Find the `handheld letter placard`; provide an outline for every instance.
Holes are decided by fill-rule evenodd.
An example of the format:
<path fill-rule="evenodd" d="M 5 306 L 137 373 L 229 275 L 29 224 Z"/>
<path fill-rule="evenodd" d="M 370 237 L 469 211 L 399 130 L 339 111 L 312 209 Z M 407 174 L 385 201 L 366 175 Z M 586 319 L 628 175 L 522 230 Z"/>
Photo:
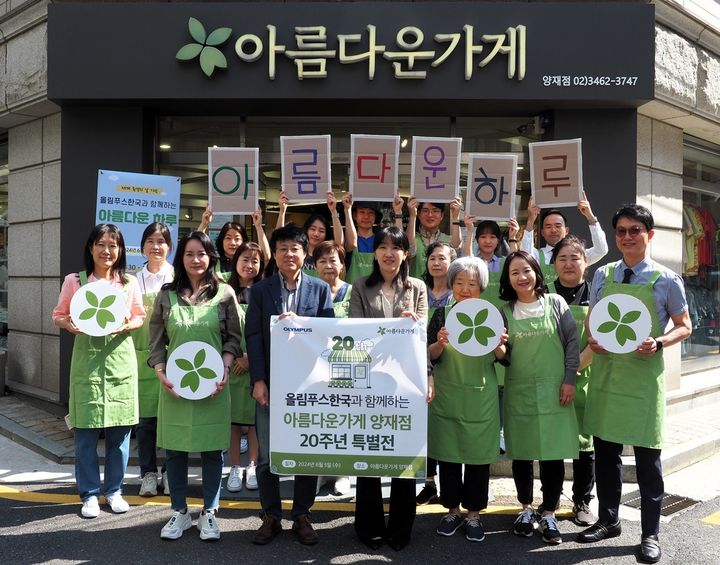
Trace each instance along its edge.
<path fill-rule="evenodd" d="M 583 185 L 581 139 L 564 140 L 530 143 L 529 148 L 530 161 L 531 191 L 534 202 L 542 208 L 565 207 L 576 206 L 582 198 Z"/>
<path fill-rule="evenodd" d="M 124 295 L 118 288 L 105 281 L 95 281 L 82 286 L 73 296 L 70 306 L 70 315 L 73 322 L 84 334 L 97 337 L 110 335 L 124 324 L 127 312 Z"/>
<path fill-rule="evenodd" d="M 602 299 L 593 307 L 589 319 L 589 326 L 592 336 L 608 351 L 614 353 L 628 353 L 634 351 L 650 334 L 652 323 L 650 313 L 644 304 L 635 297 L 623 294 L 613 294 Z"/>
<path fill-rule="evenodd" d="M 331 178 L 330 135 L 321 135 L 317 136 L 280 136 L 281 154 L 281 180 L 283 189 L 292 203 L 303 202 L 303 203 L 326 202 L 327 192 L 332 190 Z"/>
<path fill-rule="evenodd" d="M 227 214 L 250 215 L 258 208 L 259 148 L 208 148 L 208 168 L 209 202 L 210 207 L 215 214 Z"/>
<path fill-rule="evenodd" d="M 224 374 L 224 366 L 222 357 L 219 352 L 210 345 L 201 341 L 189 341 L 176 348 L 167 360 L 166 369 L 167 378 L 174 386 L 174 391 L 182 397 L 191 400 L 200 400 L 208 397 L 216 391 L 216 383 L 222 381 Z"/>
<path fill-rule="evenodd" d="M 468 163 L 466 206 L 466 213 L 482 219 L 505 220 L 515 216 L 516 186 L 518 156 L 513 154 L 504 155 L 500 154 L 476 153 L 470 153 Z"/>
<path fill-rule="evenodd" d="M 497 308 L 488 301 L 481 299 L 466 299 L 454 306 L 447 317 L 445 325 L 448 331 L 449 342 L 459 352 L 469 356 L 478 357 L 493 351 L 500 344 L 500 337 L 505 329 L 503 319 Z"/>
<path fill-rule="evenodd" d="M 413 137 L 411 172 L 411 194 L 421 202 L 449 202 L 459 194 L 460 159 L 462 138 Z"/>
<path fill-rule="evenodd" d="M 398 184 L 398 170 L 400 147 L 400 136 L 371 135 L 351 134 L 351 153 L 349 190 L 355 201 L 382 201 L 391 202 L 394 198 Z"/>

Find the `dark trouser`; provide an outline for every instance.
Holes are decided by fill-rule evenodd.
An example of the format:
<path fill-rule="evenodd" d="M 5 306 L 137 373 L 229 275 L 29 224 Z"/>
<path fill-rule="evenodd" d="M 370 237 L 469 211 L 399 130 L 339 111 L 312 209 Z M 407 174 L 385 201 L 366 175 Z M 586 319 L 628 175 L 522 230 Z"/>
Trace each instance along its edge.
<path fill-rule="evenodd" d="M 641 517 L 642 537 L 658 535 L 664 489 L 661 460 L 661 450 L 634 446 L 638 487 L 641 494 Z M 599 521 L 614 524 L 619 521 L 619 508 L 622 490 L 622 465 L 621 456 L 623 445 L 595 437 L 597 488 L 599 507 Z"/>
<path fill-rule="evenodd" d="M 135 428 L 139 464 L 141 473 L 141 477 L 150 472 L 157 473 L 157 461 L 156 457 L 157 445 L 157 417 L 151 418 L 140 418 L 138 423 Z M 163 464 L 162 473 L 166 470 Z"/>
<path fill-rule="evenodd" d="M 386 527 L 385 522 L 380 478 L 366 477 L 358 477 L 356 488 L 355 529 L 360 538 L 368 539 L 380 537 L 403 544 L 409 542 L 416 513 L 416 505 L 415 498 L 416 492 L 414 479 L 392 478 L 391 485 L 389 517 Z"/>
<path fill-rule="evenodd" d="M 259 449 L 257 466 L 256 470 L 261 504 L 264 513 L 281 521 L 282 515 L 279 476 L 270 471 L 269 460 L 269 407 L 258 404 L 256 408 L 256 431 L 258 439 Z M 300 516 L 309 514 L 314 501 L 317 487 L 317 476 L 304 476 L 296 475 L 294 481 L 293 504 L 291 514 L 293 521 Z"/>
<path fill-rule="evenodd" d="M 576 505 L 582 502 L 587 503 L 593 498 L 591 493 L 595 483 L 595 474 L 594 469 L 595 459 L 595 455 L 594 451 L 580 451 L 578 459 L 573 459 L 573 484 L 572 488 L 573 492 L 573 501 Z"/>
<path fill-rule="evenodd" d="M 437 475 L 437 471 L 438 461 L 430 457 L 427 457 L 426 475 L 427 479 L 433 478 Z"/>
<path fill-rule="evenodd" d="M 485 509 L 488 503 L 489 477 L 489 464 L 475 465 L 466 464 L 463 478 L 462 469 L 463 465 L 459 463 L 454 463 L 439 461 L 441 498 L 443 506 L 449 509 L 457 508 L 462 504 L 468 511 L 479 511 Z"/>
<path fill-rule="evenodd" d="M 552 460 L 550 461 L 539 461 L 540 473 L 540 479 L 542 487 L 543 499 L 542 505 L 544 510 L 553 512 L 557 509 L 562 491 L 564 476 L 564 460 Z M 517 492 L 518 501 L 522 504 L 533 504 L 533 483 L 534 477 L 532 461 L 514 460 L 512 464 L 512 472 Z"/>

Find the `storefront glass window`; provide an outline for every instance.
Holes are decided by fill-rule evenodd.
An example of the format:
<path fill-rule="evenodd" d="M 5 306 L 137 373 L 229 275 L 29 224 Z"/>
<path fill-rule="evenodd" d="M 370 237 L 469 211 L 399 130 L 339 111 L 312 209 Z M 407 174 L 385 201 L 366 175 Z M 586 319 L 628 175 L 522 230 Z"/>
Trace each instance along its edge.
<path fill-rule="evenodd" d="M 8 207 L 8 139 L 6 134 L 0 134 L 0 351 L 7 349 L 7 338 L 8 328 L 7 324 L 8 294 L 7 286 L 8 280 L 8 255 L 7 251 L 8 247 L 8 223 L 7 219 Z"/>
<path fill-rule="evenodd" d="M 682 372 L 687 373 L 720 366 L 720 304 L 719 300 L 720 276 L 720 193 L 720 147 L 686 136 L 684 148 L 683 233 L 683 273 L 692 325 L 692 336 L 682 343 Z"/>

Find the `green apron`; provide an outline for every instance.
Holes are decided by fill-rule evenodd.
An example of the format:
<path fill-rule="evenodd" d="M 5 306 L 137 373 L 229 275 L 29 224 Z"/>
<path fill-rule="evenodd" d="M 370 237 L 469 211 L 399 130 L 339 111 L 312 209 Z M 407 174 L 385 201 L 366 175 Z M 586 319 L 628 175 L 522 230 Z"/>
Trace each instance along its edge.
<path fill-rule="evenodd" d="M 72 425 L 77 428 L 92 429 L 136 425 L 138 420 L 137 384 L 138 380 L 137 365 L 132 335 L 127 333 L 96 337 L 83 334 L 75 335 L 70 370 L 70 387 L 69 414 Z M 81 286 L 88 283 L 87 274 L 83 270 L 79 275 Z"/>
<path fill-rule="evenodd" d="M 494 463 L 499 457 L 500 428 L 497 383 L 493 367 L 495 358 L 493 351 L 481 357 L 473 357 L 461 354 L 448 343 L 439 360 L 434 363 L 433 370 L 435 389 L 435 399 L 429 404 L 428 417 L 428 456 L 440 461 L 478 465 Z M 445 306 L 445 317 L 451 310 L 453 306 Z"/>
<path fill-rule="evenodd" d="M 550 281 L 556 279 L 557 273 L 555 269 L 554 264 L 545 262 L 545 254 L 541 249 L 537 249 L 539 261 L 538 262 L 542 273 L 543 273 L 546 284 Z"/>
<path fill-rule="evenodd" d="M 360 252 L 356 249 L 352 253 L 349 266 L 347 270 L 346 282 L 353 284 L 357 279 L 369 276 L 372 272 L 373 267 L 374 253 Z"/>
<path fill-rule="evenodd" d="M 352 285 L 350 285 L 348 289 L 347 289 L 343 298 L 340 302 L 333 302 L 333 307 L 334 313 L 336 318 L 347 318 L 349 314 L 350 298 L 352 290 Z"/>
<path fill-rule="evenodd" d="M 230 371 L 228 384 L 230 392 L 231 402 L 230 400 L 231 411 L 230 416 L 232 424 L 254 425 L 255 421 L 255 409 L 256 403 L 251 394 L 250 376 L 249 372 L 237 373 Z M 247 310 L 247 304 L 238 304 L 241 333 L 241 346 L 243 351 L 247 352 L 245 336 L 245 318 Z"/>
<path fill-rule="evenodd" d="M 577 459 L 579 450 L 577 422 L 573 405 L 564 406 L 560 405 L 560 389 L 565 375 L 564 350 L 553 315 L 553 295 L 545 295 L 545 315 L 523 320 L 515 320 L 509 303 L 503 307 L 508 326 L 509 343 L 511 347 L 510 366 L 507 371 L 504 396 L 504 423 L 506 448 L 509 459 L 524 460 L 546 460 Z"/>
<path fill-rule="evenodd" d="M 223 282 L 227 283 L 231 275 L 231 271 L 225 272 L 223 272 L 221 266 L 220 261 L 218 261 L 215 266 L 215 270 L 216 274 L 220 280 L 222 282 Z"/>
<path fill-rule="evenodd" d="M 500 280 L 505 261 L 504 256 L 500 262 L 499 270 L 496 272 L 489 272 L 488 285 L 482 294 L 481 298 L 488 301 L 501 310 L 506 301 L 500 299 L 499 292 Z M 498 363 L 494 363 L 494 369 L 499 387 L 500 386 L 504 386 L 506 367 Z"/>
<path fill-rule="evenodd" d="M 223 450 L 228 448 L 230 439 L 230 398 L 229 387 L 225 386 L 217 395 L 200 400 L 192 400 L 176 397 L 163 388 L 160 393 L 158 411 L 157 443 L 159 447 L 184 452 L 199 452 Z M 192 306 L 179 306 L 177 293 L 172 291 L 168 292 L 171 308 L 166 322 L 169 341 L 167 353 L 168 359 L 176 347 L 190 341 L 203 341 L 212 346 L 221 354 L 222 350 L 218 305 L 224 293 L 224 285 L 220 284 L 216 295 L 208 304 Z"/>
<path fill-rule="evenodd" d="M 155 373 L 154 369 L 147 364 L 149 353 L 149 324 L 152 313 L 157 292 L 148 292 L 143 295 L 143 302 L 146 312 L 146 317 L 142 327 L 133 332 L 133 338 L 137 360 L 138 372 L 138 382 L 139 414 L 140 418 L 153 418 L 157 417 L 158 400 L 160 388 L 160 382 Z"/>
<path fill-rule="evenodd" d="M 592 365 L 589 365 L 578 374 L 576 381 L 576 390 L 574 400 L 575 412 L 578 425 L 578 429 L 581 433 L 584 428 L 584 417 L 589 379 Z M 575 322 L 579 338 L 579 351 L 582 352 L 586 347 L 588 342 L 588 338 L 585 326 L 585 320 L 589 310 L 589 306 L 573 305 L 568 305 Z M 580 451 L 585 451 L 590 452 L 594 450 L 592 436 L 587 434 L 579 433 L 579 439 Z M 550 292 L 556 293 L 555 281 L 548 284 Z"/>
<path fill-rule="evenodd" d="M 584 423 L 584 431 L 609 442 L 656 449 L 661 449 L 665 406 L 664 393 L 664 365 L 663 354 L 644 355 L 634 352 L 623 354 L 608 353 L 594 355 L 592 377 L 589 388 Z M 602 298 L 614 294 L 627 294 L 639 299 L 648 309 L 652 318 L 651 337 L 657 337 L 663 333 L 653 299 L 653 286 L 660 276 L 660 272 L 655 271 L 645 285 L 614 283 L 614 266 L 606 266 L 606 283 L 602 293 Z"/>
<path fill-rule="evenodd" d="M 411 260 L 410 276 L 421 279 L 426 270 L 426 246 L 421 236 L 416 232 L 416 255 Z M 451 239 L 449 235 L 440 232 L 437 242 L 449 243 Z"/>

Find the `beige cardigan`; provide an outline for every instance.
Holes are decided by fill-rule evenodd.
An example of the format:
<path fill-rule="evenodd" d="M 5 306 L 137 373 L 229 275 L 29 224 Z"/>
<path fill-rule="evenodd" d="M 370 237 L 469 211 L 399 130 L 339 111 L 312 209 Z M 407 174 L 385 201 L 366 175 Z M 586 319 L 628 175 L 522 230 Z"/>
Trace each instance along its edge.
<path fill-rule="evenodd" d="M 371 287 L 365 286 L 367 276 L 354 281 L 350 299 L 349 318 L 385 318 L 381 290 L 381 284 Z M 428 308 L 427 293 L 425 283 L 418 278 L 408 277 L 409 288 L 397 287 L 393 307 L 393 317 L 399 317 L 402 312 L 411 311 L 427 322 Z"/>

